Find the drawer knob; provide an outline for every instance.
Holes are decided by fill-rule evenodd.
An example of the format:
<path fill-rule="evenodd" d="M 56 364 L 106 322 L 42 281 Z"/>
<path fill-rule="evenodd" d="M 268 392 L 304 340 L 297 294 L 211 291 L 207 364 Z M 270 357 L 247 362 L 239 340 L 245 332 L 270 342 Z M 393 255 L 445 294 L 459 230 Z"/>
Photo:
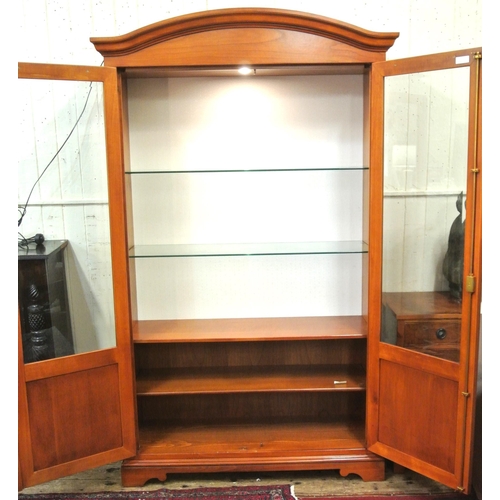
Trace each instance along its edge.
<path fill-rule="evenodd" d="M 435 333 L 437 338 L 440 340 L 443 340 L 446 336 L 447 334 L 446 329 L 442 328 L 438 328 Z"/>

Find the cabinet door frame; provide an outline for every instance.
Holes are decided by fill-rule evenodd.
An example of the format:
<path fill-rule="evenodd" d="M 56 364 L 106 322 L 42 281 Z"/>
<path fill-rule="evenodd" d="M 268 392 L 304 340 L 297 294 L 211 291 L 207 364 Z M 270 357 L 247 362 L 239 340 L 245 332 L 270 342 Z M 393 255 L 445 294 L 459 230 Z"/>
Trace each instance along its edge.
<path fill-rule="evenodd" d="M 479 343 L 481 287 L 481 48 L 475 48 L 438 54 L 374 63 L 372 67 L 372 88 L 370 104 L 371 114 L 372 146 L 371 169 L 372 183 L 370 197 L 371 220 L 370 227 L 370 279 L 367 393 L 367 417 L 366 434 L 368 450 L 460 491 L 469 492 L 472 472 L 472 459 Z M 456 363 L 384 343 L 380 341 L 382 298 L 383 213 L 384 169 L 384 77 L 460 67 L 470 66 L 469 115 L 469 131 L 467 167 L 467 219 L 475 222 L 466 226 L 465 243 L 464 282 L 471 281 L 475 287 L 469 292 L 465 292 L 462 305 L 462 331 L 460 349 L 460 362 Z M 381 366 L 384 361 L 455 382 L 457 387 L 456 429 L 454 470 L 450 472 L 388 445 L 382 442 L 379 436 L 381 425 Z M 397 422 L 401 428 L 405 428 L 405 422 Z"/>
<path fill-rule="evenodd" d="M 24 79 L 102 82 L 104 97 L 105 141 L 107 165 L 109 214 L 116 342 L 116 347 L 26 364 L 23 359 L 20 322 L 18 320 L 18 447 L 19 459 L 18 488 L 21 489 L 133 456 L 136 452 L 137 442 L 136 406 L 133 367 L 128 276 L 128 259 L 126 241 L 126 224 L 124 210 L 123 149 L 121 93 L 121 85 L 116 68 L 30 63 L 18 63 L 18 77 Z M 92 451 L 89 456 L 82 455 L 68 460 L 56 448 L 62 444 L 49 442 L 54 447 L 49 452 L 55 457 L 48 466 L 36 467 L 34 457 L 35 444 L 33 421 L 38 418 L 37 409 L 29 407 L 29 384 L 43 385 L 51 396 L 56 389 L 67 395 L 74 391 L 73 381 L 88 378 L 94 381 L 81 384 L 91 390 L 104 372 L 110 377 L 102 381 L 104 388 L 99 388 L 101 398 L 113 391 L 116 401 L 115 412 L 108 414 L 90 411 L 86 421 L 95 425 L 95 418 L 107 420 L 107 428 L 117 428 L 116 437 L 108 449 L 104 446 L 98 452 Z M 74 420 L 71 425 L 78 428 L 79 422 Z M 57 437 L 63 439 L 64 432 Z M 56 405 L 62 406 L 59 400 Z"/>

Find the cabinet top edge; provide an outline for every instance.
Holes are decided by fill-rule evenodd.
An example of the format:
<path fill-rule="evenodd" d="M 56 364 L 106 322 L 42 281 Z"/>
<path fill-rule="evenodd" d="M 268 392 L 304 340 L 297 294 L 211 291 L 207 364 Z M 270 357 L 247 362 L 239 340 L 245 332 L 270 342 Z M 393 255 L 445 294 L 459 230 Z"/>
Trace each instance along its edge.
<path fill-rule="evenodd" d="M 217 32 L 223 30 L 243 28 L 260 28 L 274 30 L 296 31 L 315 36 L 336 40 L 358 49 L 376 52 L 386 52 L 394 43 L 399 34 L 398 32 L 376 32 L 334 19 L 310 13 L 292 10 L 267 8 L 229 8 L 197 12 L 171 18 L 150 24 L 122 35 L 103 37 L 91 37 L 90 40 L 98 51 L 105 57 L 112 57 L 123 56 L 139 51 L 151 46 L 174 39 L 206 32 Z"/>

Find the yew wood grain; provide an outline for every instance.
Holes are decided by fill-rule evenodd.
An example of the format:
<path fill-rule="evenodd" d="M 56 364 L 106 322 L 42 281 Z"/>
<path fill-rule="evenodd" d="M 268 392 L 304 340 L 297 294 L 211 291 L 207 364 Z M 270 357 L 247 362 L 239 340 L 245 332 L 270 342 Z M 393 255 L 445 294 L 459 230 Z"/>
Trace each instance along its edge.
<path fill-rule="evenodd" d="M 191 422 L 172 444 L 165 436 L 169 455 L 167 460 L 159 453 L 151 460 L 141 453 L 147 442 L 141 436 L 137 458 L 124 463 L 122 470 L 123 485 L 140 484 L 152 476 L 164 479 L 167 471 L 282 470 L 317 468 L 339 468 L 342 474 L 357 472 L 368 480 L 384 479 L 383 460 L 364 449 L 363 436 L 365 397 L 361 373 L 366 363 L 367 317 L 369 310 L 367 300 L 368 279 L 363 279 L 364 301 L 361 316 L 317 318 L 281 318 L 138 321 L 135 303 L 131 306 L 137 383 L 169 384 L 169 373 L 176 373 L 179 394 L 170 394 L 138 395 L 138 426 L 141 433 L 155 421 L 167 435 L 174 421 Z M 199 13 L 163 21 L 121 36 L 91 39 L 107 65 L 119 68 L 124 89 L 127 77 L 148 77 L 155 73 L 179 76 L 198 76 L 219 70 L 222 76 L 242 64 L 252 64 L 260 73 L 313 74 L 336 71 L 352 74 L 365 73 L 365 100 L 371 96 L 369 65 L 375 61 L 381 61 L 397 37 L 398 33 L 376 33 L 320 16 L 276 9 L 224 9 Z M 228 427 L 233 420 L 246 420 L 246 425 L 260 425 L 259 435 L 266 436 L 278 419 L 293 418 L 295 431 L 281 431 L 265 460 L 262 454 L 252 453 L 242 458 L 222 459 L 216 457 L 232 438 L 221 435 L 219 449 L 214 429 Z M 303 442 L 307 443 L 307 425 L 314 427 L 325 420 L 344 422 L 323 430 L 331 434 L 318 440 L 330 439 L 326 449 L 289 455 L 280 443 L 292 439 L 293 447 L 301 450 Z M 208 423 L 204 453 L 183 455 L 183 442 L 189 443 L 191 432 L 201 420 Z M 340 374 L 347 379 L 347 390 L 324 391 L 321 372 L 326 365 L 325 373 Z M 365 105 L 364 159 L 368 158 L 372 121 Z M 349 442 L 342 438 L 342 429 L 356 429 L 356 440 Z M 274 365 L 284 367 L 285 376 L 276 374 L 268 368 Z M 133 243 L 133 228 L 129 217 L 129 248 Z M 360 378 L 350 367 L 360 366 Z M 239 424 L 234 430 L 235 436 L 244 430 Z M 371 265 L 365 257 L 364 268 Z M 369 221 L 367 208 L 364 223 Z M 130 295 L 135 302 L 133 286 Z"/>
<path fill-rule="evenodd" d="M 372 64 L 370 111 L 372 122 L 371 130 L 370 247 L 369 330 L 367 372 L 367 440 L 369 449 L 453 488 L 461 487 L 466 493 L 470 487 L 471 441 L 475 387 L 474 377 L 477 367 L 477 343 L 479 335 L 479 289 L 470 294 L 464 294 L 461 310 L 460 354 L 453 358 L 455 362 L 396 347 L 380 341 L 380 332 L 382 301 L 382 226 L 384 206 L 384 81 L 388 76 L 418 73 L 463 67 L 469 70 L 470 105 L 467 177 L 467 218 L 465 244 L 464 272 L 473 269 L 472 274 L 480 279 L 481 263 L 475 254 L 480 245 L 480 232 L 481 222 L 477 220 L 477 210 L 481 211 L 480 194 L 481 163 L 477 148 L 481 141 L 478 119 L 481 113 L 480 96 L 480 49 L 473 48 L 451 52 Z M 444 419 L 427 440 L 421 415 L 435 415 L 436 421 L 444 413 Z M 410 432 L 421 432 L 421 450 L 411 442 L 411 436 L 390 436 L 391 431 L 397 434 L 408 427 Z M 383 406 L 382 394 L 396 405 L 398 395 L 391 392 L 395 386 L 399 387 L 402 407 L 396 407 L 396 413 Z M 412 389 L 418 405 L 418 416 L 408 409 L 412 404 L 407 398 Z M 433 444 L 442 461 L 436 460 L 431 451 L 425 449 L 426 441 Z M 387 366 L 402 370 L 382 377 L 382 369 Z M 416 372 L 422 375 L 422 385 L 411 379 Z M 445 421 L 449 422 L 446 431 L 440 434 L 439 427 Z M 457 313 L 445 309 L 444 315 L 452 316 Z M 449 406 L 450 412 L 443 411 L 440 405 Z M 408 380 L 408 390 L 399 380 Z M 406 310 L 407 315 L 417 314 L 415 310 Z M 439 436 L 443 439 L 441 443 L 432 442 Z M 436 410 L 432 407 L 439 392 Z M 414 419 L 421 428 L 412 427 Z M 429 380 L 433 381 L 431 390 L 427 384 Z M 386 434 L 381 438 L 382 426 Z M 447 419 L 454 414 L 455 421 Z M 390 425 L 384 421 L 387 416 Z"/>
<path fill-rule="evenodd" d="M 430 57 L 426 55 L 405 59 L 387 61 L 387 65 L 384 69 L 385 76 L 401 75 L 407 73 L 417 73 L 426 71 L 441 70 L 449 68 L 454 68 L 461 65 L 457 61 L 457 57 L 465 56 L 469 56 L 470 59 L 461 63 L 467 68 L 473 59 L 475 54 L 481 52 L 481 48 L 471 48 L 454 51 L 446 52 L 438 54 L 434 54 Z"/>
<path fill-rule="evenodd" d="M 280 419 L 293 419 L 297 421 L 316 421 L 328 419 L 338 421 L 342 419 L 346 422 L 360 421 L 364 420 L 365 404 L 365 396 L 364 391 L 325 392 L 321 391 L 287 391 L 283 392 L 245 392 L 161 395 L 138 397 L 139 426 L 156 422 L 160 422 L 167 427 L 175 422 L 187 425 L 222 423 L 241 422 L 249 423 L 253 422 L 272 423 Z"/>
<path fill-rule="evenodd" d="M 363 367 L 355 366 L 327 366 L 290 366 L 286 368 L 275 366 L 267 366 L 255 368 L 190 368 L 171 370 L 151 370 L 140 373 L 137 378 L 137 395 L 199 394 L 251 392 L 337 391 L 363 391 L 365 387 L 365 375 Z"/>
<path fill-rule="evenodd" d="M 341 365 L 364 365 L 366 361 L 366 339 L 360 339 L 310 340 L 303 340 L 297 341 L 289 340 L 234 342 L 201 342 L 141 343 L 135 345 L 135 361 L 136 369 L 143 372 L 151 369 L 198 368 L 278 366 Z"/>
<path fill-rule="evenodd" d="M 405 320 L 421 320 L 423 317 L 427 319 L 461 319 L 461 304 L 452 298 L 448 292 L 407 292 L 403 293 L 384 293 L 382 297 L 383 302 L 397 315 L 398 319 Z"/>
<path fill-rule="evenodd" d="M 338 42 L 337 47 L 344 47 L 348 53 L 344 60 L 351 63 L 361 61 L 360 54 L 367 58 L 366 62 L 385 59 L 385 53 L 393 44 L 399 33 L 382 33 L 369 31 L 353 25 L 321 16 L 291 10 L 256 8 L 242 8 L 240 9 L 220 9 L 190 14 L 158 22 L 117 37 L 92 37 L 91 41 L 99 52 L 109 61 L 116 65 L 132 66 L 137 65 L 148 66 L 167 65 L 158 50 L 154 56 L 147 50 L 151 47 L 161 47 L 166 52 L 172 47 L 181 49 L 181 65 L 193 65 L 193 58 L 199 58 L 201 53 L 209 57 L 211 51 L 207 51 L 206 47 L 215 48 L 216 57 L 220 64 L 230 64 L 232 51 L 226 54 L 219 47 L 231 48 L 244 44 L 246 57 L 254 63 L 261 62 L 269 57 L 278 57 L 284 62 L 292 63 L 296 49 L 302 53 L 311 48 L 311 43 L 326 41 Z M 342 50 L 332 51 L 330 47 L 323 46 L 316 53 L 310 52 L 303 64 L 312 63 L 316 57 L 327 56 L 334 62 L 342 62 L 334 59 L 339 51 L 342 55 Z M 296 44 L 286 38 L 281 47 L 281 53 L 276 52 L 277 46 L 262 45 L 262 39 L 274 39 L 279 32 L 283 35 L 298 36 Z M 138 64 L 141 59 L 149 64 Z M 218 64 L 211 58 L 211 64 Z M 371 53 L 372 60 L 366 55 Z"/>
<path fill-rule="evenodd" d="M 363 428 L 360 423 L 347 425 L 339 422 L 283 422 L 278 421 L 261 423 L 221 424 L 216 423 L 196 426 L 174 426 L 168 427 L 153 425 L 143 426 L 140 435 L 142 455 L 151 455 L 180 453 L 184 458 L 198 454 L 217 456 L 221 454 L 228 455 L 278 452 L 285 454 L 303 452 L 308 450 L 357 449 L 363 449 Z"/>
<path fill-rule="evenodd" d="M 384 444 L 441 469 L 450 472 L 454 471 L 456 447 L 458 386 L 457 382 L 387 361 L 381 361 L 381 379 L 379 441 Z M 418 390 L 419 398 L 413 398 Z M 404 426 L 399 423 L 405 422 Z"/>
<path fill-rule="evenodd" d="M 122 481 L 129 486 L 141 486 L 150 476 L 165 480 L 168 473 L 200 471 L 207 472 L 242 471 L 293 470 L 339 469 L 342 476 L 354 472 L 367 481 L 381 480 L 384 476 L 384 461 L 375 455 L 366 451 L 364 444 L 364 430 L 362 422 L 345 423 L 328 421 L 304 422 L 304 421 L 276 421 L 260 423 L 215 424 L 191 426 L 173 426 L 169 427 L 150 425 L 142 427 L 140 439 L 144 444 L 136 458 L 124 461 L 122 468 Z"/>
<path fill-rule="evenodd" d="M 474 285 L 470 292 L 465 294 L 464 312 L 462 321 L 465 326 L 461 340 L 462 366 L 459 391 L 469 396 L 461 398 L 458 418 L 460 425 L 457 435 L 459 446 L 457 461 L 457 475 L 460 482 L 469 486 L 471 482 L 476 398 L 479 357 L 481 324 L 482 276 L 482 179 L 483 175 L 482 150 L 482 48 L 473 49 L 473 58 L 470 67 L 470 82 L 469 129 L 473 132 L 469 133 L 466 212 L 469 223 L 466 224 L 464 242 L 464 274 L 473 281 Z"/>
<path fill-rule="evenodd" d="M 106 131 L 106 150 L 112 271 L 116 335 L 116 347 L 25 365 L 19 362 L 20 381 L 24 386 L 20 391 L 20 461 L 24 486 L 30 486 L 132 456 L 136 449 L 136 433 L 134 387 L 132 361 L 132 343 L 128 286 L 128 254 L 126 248 L 126 226 L 124 209 L 123 152 L 121 89 L 116 68 L 25 63 L 18 63 L 19 78 L 34 79 L 102 82 L 104 95 L 104 115 Z"/>
<path fill-rule="evenodd" d="M 364 318 L 360 316 L 338 316 L 340 317 L 262 318 L 189 320 L 145 320 L 135 322 L 133 326 L 134 343 L 149 342 L 188 342 L 245 341 L 319 339 L 353 338 L 365 338 L 367 330 Z"/>
<path fill-rule="evenodd" d="M 460 365 L 448 360 L 440 359 L 430 356 L 425 355 L 415 351 L 407 350 L 388 344 L 381 342 L 379 347 L 380 355 L 380 360 L 385 360 L 418 370 L 435 374 L 441 377 L 456 381 L 459 379 L 460 369 Z"/>
<path fill-rule="evenodd" d="M 378 65 L 399 34 L 377 33 L 315 15 L 275 9 L 224 9 L 187 15 L 150 25 L 123 36 L 90 39 L 106 62 L 106 128 L 115 307 L 118 342 L 115 354 L 117 363 L 48 378 L 38 377 L 44 370 L 21 372 L 23 423 L 31 438 L 51 429 L 36 445 L 34 462 L 43 467 L 59 463 L 47 446 L 57 435 L 68 437 L 77 412 L 84 422 L 75 433 L 75 447 L 57 450 L 64 460 L 84 459 L 90 468 L 96 459 L 82 457 L 89 453 L 102 458 L 101 445 L 120 447 L 122 438 L 129 456 L 135 451 L 135 424 L 141 434 L 136 457 L 123 463 L 122 480 L 125 486 L 141 484 L 154 475 L 165 479 L 167 472 L 216 472 L 232 470 L 257 470 L 340 469 L 342 475 L 355 472 L 367 480 L 384 479 L 384 461 L 367 450 L 365 440 L 365 411 L 369 407 L 366 430 L 367 445 L 403 458 L 402 464 L 429 461 L 425 472 L 448 481 L 455 474 L 454 485 L 467 485 L 460 476 L 465 454 L 465 477 L 470 464 L 465 448 L 471 448 L 472 398 L 456 401 L 461 390 L 475 396 L 477 335 L 461 339 L 463 347 L 472 346 L 461 365 L 417 353 L 403 354 L 399 348 L 378 343 L 380 331 L 383 193 L 383 77 L 394 74 L 456 66 L 456 55 L 474 55 L 470 50 L 406 62 L 389 61 L 383 72 Z M 370 169 L 365 173 L 363 238 L 371 243 L 369 255 L 363 257 L 363 316 L 332 318 L 270 318 L 217 320 L 137 321 L 134 286 L 134 264 L 128 262 L 128 248 L 134 243 L 130 201 L 123 198 L 129 187 L 123 175 L 128 166 L 126 73 L 140 77 L 152 70 L 226 70 L 244 63 L 258 66 L 317 72 L 322 66 L 341 65 L 343 73 L 350 64 L 354 75 L 365 67 L 363 157 Z M 480 191 L 468 190 L 468 217 L 477 225 L 467 224 L 465 268 L 480 276 Z M 479 297 L 474 294 L 466 299 L 470 311 L 464 319 L 474 333 L 479 330 Z M 469 185 L 479 185 L 480 142 L 469 142 L 469 153 L 475 156 L 475 171 L 469 171 Z M 47 65 L 20 67 L 20 72 L 46 78 L 51 70 Z M 331 390 L 326 379 L 340 375 L 347 380 L 347 390 Z M 471 106 L 471 122 L 480 128 L 480 90 L 471 85 L 471 97 L 479 96 L 479 111 Z M 31 414 L 27 430 L 27 402 L 43 412 L 39 419 Z M 133 356 L 136 360 L 138 396 L 134 407 L 135 383 L 131 378 Z M 363 378 L 368 343 L 368 398 L 364 394 Z M 60 68 L 61 78 L 72 79 L 76 72 Z M 97 70 L 89 70 L 86 80 L 99 79 Z M 476 193 L 479 198 L 478 211 L 471 210 Z M 84 404 L 77 400 L 83 391 L 87 395 Z M 459 451 L 449 445 L 456 439 Z M 101 426 L 94 432 L 95 421 Z"/>
<path fill-rule="evenodd" d="M 41 470 L 102 452 L 122 445 L 121 427 L 114 424 L 121 421 L 119 393 L 113 389 L 117 386 L 118 376 L 118 367 L 111 365 L 57 377 L 38 380 L 27 384 L 28 407 L 37 409 L 36 418 L 30 418 L 30 425 L 34 466 L 35 470 Z M 78 420 L 78 426 L 73 425 Z M 114 418 L 108 417 L 114 414 Z"/>
<path fill-rule="evenodd" d="M 474 448 L 475 433 L 481 424 L 475 425 L 476 418 L 480 418 L 481 409 L 476 417 L 475 402 L 483 396 L 478 391 L 479 387 L 478 382 L 482 370 L 481 337 L 475 332 L 481 332 L 482 271 L 482 183 L 483 174 L 482 155 L 482 58 L 476 58 L 475 65 L 472 69 L 475 73 L 474 84 L 471 89 L 472 102 L 471 111 L 471 120 L 476 133 L 475 138 L 470 141 L 472 145 L 471 156 L 475 172 L 469 172 L 476 177 L 475 183 L 476 191 L 476 205 L 474 213 L 475 219 L 475 239 L 470 244 L 472 254 L 469 269 L 476 278 L 476 289 L 471 298 L 470 330 L 472 333 L 470 337 L 470 346 L 467 363 L 468 369 L 465 375 L 465 390 L 470 391 L 471 397 L 466 399 L 465 417 L 464 421 L 465 434 L 464 439 L 463 476 L 465 481 L 472 482 L 473 468 L 481 474 L 481 465 L 477 466 L 473 463 L 473 459 L 481 463 L 477 456 L 477 450 L 481 450 L 481 444 Z M 469 452 L 474 449 L 474 453 Z"/>

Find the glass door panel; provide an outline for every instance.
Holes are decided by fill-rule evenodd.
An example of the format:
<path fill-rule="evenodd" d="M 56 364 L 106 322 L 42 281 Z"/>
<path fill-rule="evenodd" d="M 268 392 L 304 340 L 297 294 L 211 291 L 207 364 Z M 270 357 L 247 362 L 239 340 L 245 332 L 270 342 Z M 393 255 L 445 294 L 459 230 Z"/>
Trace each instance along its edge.
<path fill-rule="evenodd" d="M 382 341 L 452 361 L 459 361 L 464 244 L 464 233 L 466 217 L 469 99 L 469 67 L 447 69 L 386 77 L 384 85 L 385 100 L 384 163 L 382 313 Z"/>
<path fill-rule="evenodd" d="M 104 123 L 103 83 L 98 81 L 83 81 L 19 79 L 19 123 L 22 140 L 18 165 L 18 277 L 18 291 L 24 360 L 27 363 L 108 348 L 116 346 L 109 216 L 106 149 Z"/>

